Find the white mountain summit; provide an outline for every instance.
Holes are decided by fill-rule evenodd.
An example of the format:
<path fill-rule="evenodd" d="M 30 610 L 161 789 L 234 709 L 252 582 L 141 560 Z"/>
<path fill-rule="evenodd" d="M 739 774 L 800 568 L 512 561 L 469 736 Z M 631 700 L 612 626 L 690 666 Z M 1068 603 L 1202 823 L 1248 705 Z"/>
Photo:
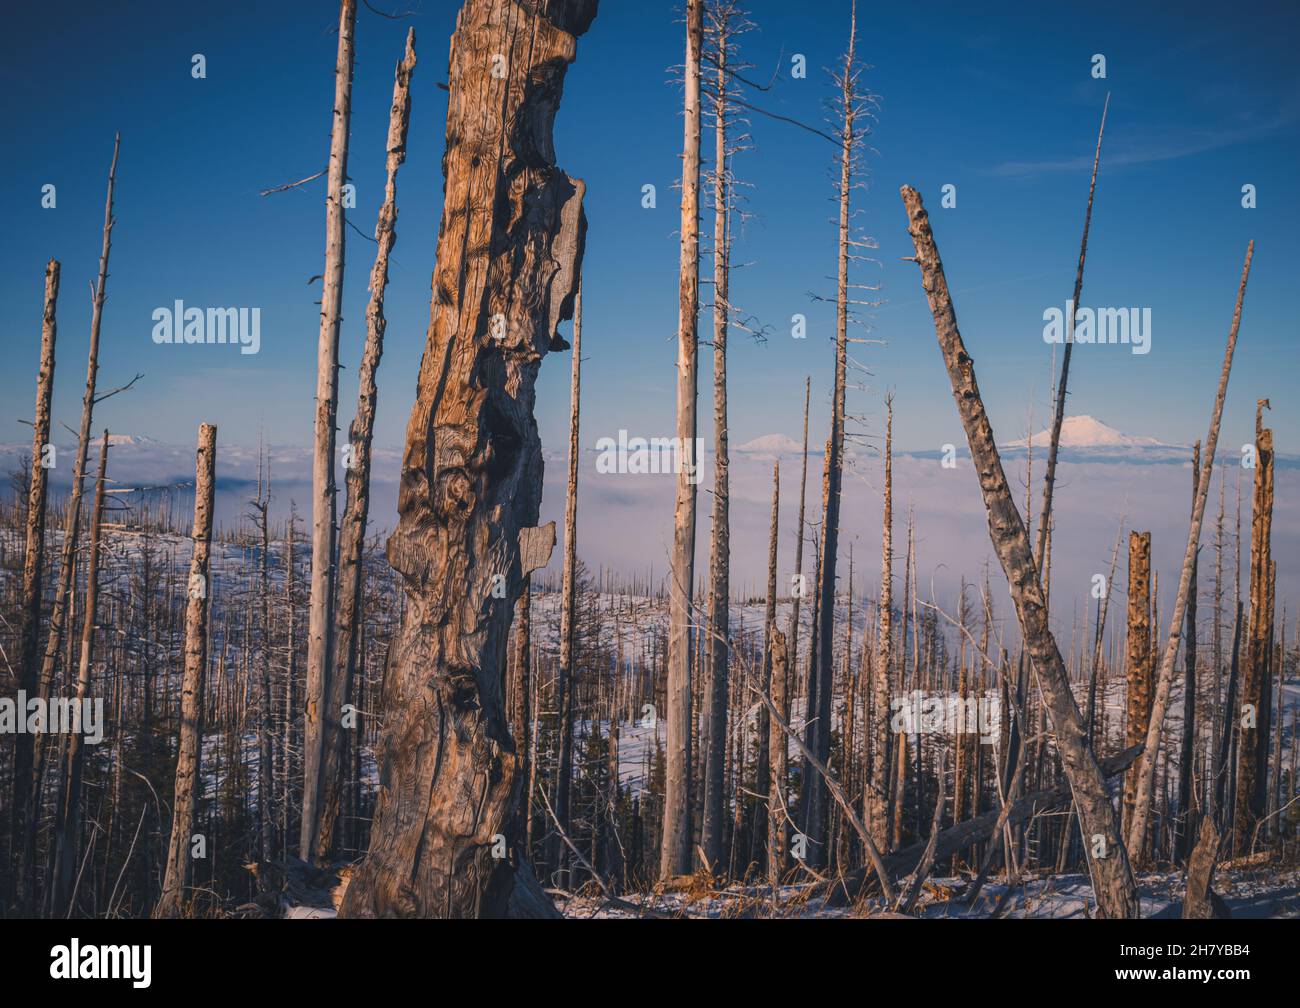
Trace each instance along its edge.
<path fill-rule="evenodd" d="M 1070 448 L 1127 448 L 1168 447 L 1154 438 L 1129 436 L 1089 415 L 1065 417 L 1061 427 L 1060 446 Z M 1015 448 L 1034 447 L 1046 447 L 1050 441 L 1050 427 L 1027 439 L 1021 439 L 1005 443 L 1005 447 Z"/>

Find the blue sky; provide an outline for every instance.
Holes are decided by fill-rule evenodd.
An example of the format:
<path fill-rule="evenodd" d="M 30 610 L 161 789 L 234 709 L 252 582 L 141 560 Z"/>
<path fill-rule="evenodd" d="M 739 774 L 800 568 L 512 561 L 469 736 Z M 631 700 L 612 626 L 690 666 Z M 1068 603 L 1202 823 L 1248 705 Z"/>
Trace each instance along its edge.
<path fill-rule="evenodd" d="M 1113 92 L 1083 295 L 1086 305 L 1152 308 L 1153 352 L 1137 357 L 1123 347 L 1082 347 L 1075 355 L 1070 413 L 1089 413 L 1126 432 L 1181 444 L 1204 436 L 1246 240 L 1256 239 L 1256 254 L 1221 445 L 1250 440 L 1255 397 L 1271 396 L 1279 451 L 1292 451 L 1300 432 L 1294 316 L 1288 297 L 1300 272 L 1295 170 L 1300 160 L 1300 80 L 1293 4 L 1216 5 L 1092 4 L 1086 12 L 1039 5 L 861 5 L 859 46 L 881 106 L 857 221 L 880 241 L 880 263 L 859 276 L 883 284 L 870 335 L 886 344 L 856 348 L 873 375 L 850 406 L 877 433 L 884 390 L 895 391 L 895 444 L 918 451 L 963 441 L 914 265 L 898 188 L 908 182 L 926 196 L 962 326 L 1000 440 L 1043 427 L 1048 409 L 1051 350 L 1041 339 L 1043 309 L 1062 305 L 1071 290 L 1093 146 L 1105 91 Z M 123 134 L 101 374 L 104 389 L 145 373 L 137 388 L 102 404 L 95 425 L 187 444 L 202 420 L 218 423 L 222 441 L 310 443 L 319 288 L 306 282 L 323 268 L 324 182 L 263 199 L 258 191 L 320 170 L 327 157 L 337 13 L 334 3 L 105 5 L 55 2 L 12 10 L 0 54 L 7 113 L 0 268 L 0 333 L 8 362 L 0 372 L 0 441 L 26 441 L 38 352 L 43 266 L 51 255 L 64 263 L 55 419 L 76 426 L 112 132 Z M 606 0 L 570 71 L 555 131 L 558 164 L 587 183 L 588 244 L 584 278 L 584 444 L 624 427 L 647 436 L 672 432 L 681 96 L 669 69 L 681 60 L 683 30 L 677 3 Z M 834 294 L 833 148 L 808 132 L 754 116 L 754 150 L 736 160 L 755 216 L 738 235 L 733 301 L 774 330 L 766 344 L 732 339 L 732 443 L 773 432 L 799 435 L 803 375 L 813 375 L 813 445 L 825 439 L 834 308 L 809 296 Z M 397 22 L 359 11 L 350 164 L 359 199 L 350 221 L 370 235 L 380 199 L 392 75 L 408 23 L 416 25 L 418 53 L 409 154 L 399 180 L 398 242 L 392 263 L 377 440 L 396 445 L 404 431 L 425 334 L 440 201 L 448 41 L 458 5 L 450 0 L 397 0 L 418 15 Z M 783 75 L 756 103 L 783 115 L 819 124 L 847 34 L 848 0 L 795 4 L 752 0 L 756 30 L 740 42 L 757 78 Z M 262 307 L 262 353 L 243 357 L 230 347 L 155 346 L 150 313 L 179 298 L 191 305 Z M 352 415 L 372 244 L 349 229 L 340 426 Z M 537 412 L 545 445 L 560 449 L 567 412 L 569 359 L 556 355 L 543 364 Z M 791 314 L 808 316 L 808 339 L 789 338 Z M 939 209 L 940 186 L 957 186 L 957 209 Z M 792 54 L 806 55 L 808 78 L 789 79 Z M 1091 79 L 1091 54 L 1106 54 L 1107 80 Z M 207 79 L 190 78 L 191 54 L 207 57 Z M 57 209 L 40 208 L 43 184 L 57 185 Z M 657 209 L 641 208 L 641 186 L 657 186 Z M 1258 208 L 1240 207 L 1244 183 L 1257 186 Z"/>

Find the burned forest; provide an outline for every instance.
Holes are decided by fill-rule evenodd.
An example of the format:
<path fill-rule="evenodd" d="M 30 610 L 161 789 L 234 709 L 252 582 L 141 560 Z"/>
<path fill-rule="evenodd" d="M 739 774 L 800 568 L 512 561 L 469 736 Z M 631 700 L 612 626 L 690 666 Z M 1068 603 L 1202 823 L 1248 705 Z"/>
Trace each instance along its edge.
<path fill-rule="evenodd" d="M 1170 28 L 1155 5 L 1088 12 L 1086 34 L 1059 11 L 940 4 L 923 25 L 903 7 L 845 0 L 793 7 L 764 0 L 442 0 L 411 4 L 322 0 L 258 8 L 60 12 L 58 28 L 28 12 L 7 44 L 23 103 L 8 161 L 0 507 L 0 919 L 58 923 L 217 919 L 232 945 L 252 920 L 381 918 L 646 919 L 1004 919 L 1216 920 L 1213 980 L 1252 976 L 1241 919 L 1300 917 L 1300 405 L 1287 294 L 1300 262 L 1300 221 L 1289 188 L 1300 154 L 1294 9 L 1263 3 L 1252 31 L 1208 8 Z M 1089 960 L 1108 980 L 1212 965 L 1148 961 L 1194 939 L 1136 929 Z M 95 942 L 140 941 L 91 931 L 49 951 L 53 979 L 120 976 Z M 345 949 L 346 927 L 322 923 L 309 953 Z M 44 90 L 65 44 L 72 78 Z"/>

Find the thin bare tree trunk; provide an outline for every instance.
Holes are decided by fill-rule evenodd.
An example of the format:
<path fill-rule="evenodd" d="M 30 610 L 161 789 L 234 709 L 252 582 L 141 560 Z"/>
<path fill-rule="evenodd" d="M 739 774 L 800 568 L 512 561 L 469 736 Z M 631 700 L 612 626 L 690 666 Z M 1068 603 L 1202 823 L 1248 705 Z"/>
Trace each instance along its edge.
<path fill-rule="evenodd" d="M 201 749 L 209 621 L 210 565 L 216 442 L 216 426 L 201 424 L 196 460 L 195 508 L 192 536 L 193 546 L 189 575 L 185 622 L 184 667 L 181 688 L 181 721 L 173 804 L 173 818 L 161 895 L 152 913 L 155 918 L 180 917 L 188 900 L 185 892 L 191 877 L 191 839 L 194 832 L 196 804 L 202 792 L 201 771 Z"/>
<path fill-rule="evenodd" d="M 1197 578 L 1199 562 L 1198 556 L 1194 561 L 1189 593 L 1186 620 L 1185 673 L 1182 735 L 1180 751 L 1178 787 L 1178 818 L 1176 826 L 1175 858 L 1180 864 L 1187 859 L 1193 847 L 1193 829 L 1192 808 L 1194 775 L 1192 766 L 1195 756 L 1197 686 Z M 1194 505 L 1201 474 L 1200 441 L 1194 445 L 1193 462 L 1192 500 Z"/>
<path fill-rule="evenodd" d="M 772 499 L 769 530 L 768 568 L 765 615 L 764 620 L 765 636 L 759 688 L 769 695 L 773 693 L 773 659 L 771 634 L 776 618 L 777 567 L 780 499 L 780 469 L 778 460 L 774 461 Z M 756 801 L 753 828 L 755 861 L 761 865 L 763 858 L 764 838 L 768 837 L 767 817 L 772 794 L 770 790 L 770 720 L 765 706 L 758 714 L 756 727 L 757 749 L 755 768 Z"/>
<path fill-rule="evenodd" d="M 886 853 L 890 850 L 889 794 L 891 771 L 889 759 L 889 721 L 891 680 L 893 661 L 892 606 L 892 397 L 886 397 L 887 418 L 884 457 L 884 485 L 881 558 L 881 579 L 878 616 L 878 633 L 877 654 L 873 676 L 869 716 L 870 769 L 867 784 L 867 825 L 877 846 Z"/>
<path fill-rule="evenodd" d="M 583 184 L 558 169 L 553 162 L 552 128 L 568 66 L 597 9 L 594 0 L 556 0 L 541 8 L 504 7 L 493 0 L 469 0 L 461 10 L 451 47 L 444 206 L 437 251 L 431 320 L 401 467 L 398 528 L 388 543 L 388 559 L 402 577 L 408 601 L 387 667 L 379 748 L 380 783 L 368 853 L 352 877 L 340 911 L 346 917 L 428 917 L 556 916 L 524 860 L 494 857 L 494 848 L 515 849 L 519 835 L 520 764 L 504 709 L 503 668 L 513 610 L 523 586 L 525 541 L 535 535 L 542 481 L 540 442 L 533 414 L 536 376 L 546 353 L 567 348 L 556 327 L 572 315 L 584 245 Z"/>
<path fill-rule="evenodd" d="M 691 690 L 690 685 L 696 510 L 697 343 L 699 248 L 700 86 L 703 27 L 703 0 L 687 0 L 683 167 L 682 176 L 676 424 L 680 460 L 674 512 L 674 539 L 669 581 L 670 618 L 668 639 L 666 780 L 659 873 L 662 878 L 688 873 L 691 867 Z"/>
<path fill-rule="evenodd" d="M 97 383 L 99 342 L 105 298 L 112 230 L 115 223 L 113 209 L 116 169 L 120 145 L 119 133 L 115 138 L 113 156 L 109 172 L 98 274 L 92 297 L 92 314 L 85 389 L 83 398 L 77 450 L 60 559 L 59 575 L 49 622 L 47 641 L 41 664 L 38 693 L 44 703 L 51 695 L 56 666 L 69 613 L 79 534 L 79 519 Z M 25 829 L 18 873 L 24 880 L 28 900 L 34 897 L 35 837 L 48 744 L 44 735 L 35 737 L 34 761 L 23 818 Z"/>
<path fill-rule="evenodd" d="M 384 305 L 389 257 L 396 240 L 396 176 L 405 158 L 411 104 L 410 83 L 416 63 L 414 28 L 408 31 L 404 58 L 397 63 L 386 147 L 386 186 L 376 228 L 377 251 L 370 278 L 371 295 L 366 314 L 367 334 L 360 366 L 357 412 L 349 431 L 351 454 L 346 470 L 347 501 L 340 529 L 337 608 L 336 617 L 337 648 L 336 663 L 322 717 L 325 727 L 325 744 L 321 774 L 320 822 L 314 854 L 318 861 L 327 861 L 332 847 L 341 802 L 348 735 L 340 720 L 344 705 L 352 702 L 357 668 L 358 641 L 362 619 L 363 563 L 370 497 L 371 448 L 377 397 L 376 373 L 382 356 L 386 324 Z M 361 731 L 359 720 L 351 730 Z"/>
<path fill-rule="evenodd" d="M 1056 391 L 1053 417 L 1042 490 L 1042 506 L 1039 519 L 1035 556 L 1039 564 L 1043 564 L 1050 526 L 1060 437 L 1064 416 L 1074 331 L 1074 318 L 1066 319 L 1067 330 L 1059 381 Z M 1105 100 L 1098 134 L 1072 300 L 1071 304 L 1077 307 L 1080 302 L 1085 261 L 1103 136 L 1109 101 L 1109 91 Z"/>
<path fill-rule="evenodd" d="M 1200 532 L 1209 486 L 1209 477 L 1216 453 L 1221 417 L 1239 329 L 1244 297 L 1253 254 L 1253 240 L 1248 244 L 1208 435 L 1205 441 L 1202 477 L 1200 481 L 1172 615 L 1167 643 L 1160 664 L 1146 745 L 1139 761 L 1139 781 L 1135 804 L 1135 811 L 1130 838 L 1146 837 L 1154 790 L 1155 772 L 1161 731 L 1169 700 L 1175 663 L 1179 647 L 1193 567 L 1199 543 Z"/>
<path fill-rule="evenodd" d="M 577 491 L 580 450 L 580 429 L 582 292 L 580 281 L 574 303 L 573 326 L 574 339 L 571 366 L 571 391 L 562 583 L 559 675 L 557 685 L 560 741 L 555 784 L 555 812 L 560 831 L 567 835 L 571 832 L 571 793 L 573 766 L 573 709 L 577 683 L 574 665 L 576 635 L 575 612 L 576 590 Z M 563 887 L 567 887 L 568 877 L 567 870 L 568 854 L 556 834 L 550 864 L 562 872 Z"/>
<path fill-rule="evenodd" d="M 792 606 L 788 644 L 791 684 L 798 682 L 798 660 L 799 618 L 802 599 L 806 593 L 802 567 L 805 532 L 805 512 L 808 446 L 808 431 L 810 392 L 810 375 L 805 379 L 805 402 L 802 447 L 799 508 L 795 540 L 795 560 L 794 577 L 791 584 Z"/>
<path fill-rule="evenodd" d="M 709 866 L 715 868 L 722 863 L 725 828 L 724 771 L 727 712 L 729 643 L 729 465 L 727 383 L 727 347 L 729 323 L 729 190 L 727 172 L 727 98 L 728 88 L 726 12 L 723 8 L 716 46 L 716 77 L 714 97 L 715 134 L 713 260 L 714 271 L 713 346 L 715 470 L 713 519 L 710 550 L 710 635 L 707 713 L 707 748 L 704 754 L 704 788 L 701 829 L 701 846 Z"/>
<path fill-rule="evenodd" d="M 66 737 L 63 772 L 55 823 L 52 881 L 49 899 L 50 916 L 55 919 L 71 917 L 78 846 L 82 824 L 81 795 L 84 762 L 83 731 L 73 731 Z M 89 697 L 92 667 L 95 624 L 98 608 L 101 533 L 104 507 L 105 482 L 109 437 L 106 429 L 103 433 L 92 511 L 85 600 L 78 669 L 73 703 L 83 719 L 81 723 L 84 730 L 85 704 Z"/>
<path fill-rule="evenodd" d="M 345 250 L 343 192 L 347 171 L 356 0 L 341 0 L 327 192 L 326 251 L 320 319 L 314 436 L 311 582 L 309 609 L 303 756 L 303 795 L 298 857 L 311 860 L 320 829 L 326 731 L 323 720 L 332 690 L 335 640 L 333 614 L 335 581 L 336 511 L 335 456 L 338 391 L 338 356 Z"/>
<path fill-rule="evenodd" d="M 51 403 L 55 376 L 56 314 L 61 268 L 57 260 L 51 259 L 46 266 L 40 357 L 34 414 L 30 480 L 27 504 L 25 544 L 19 636 L 19 671 L 18 690 L 29 698 L 37 694 L 40 666 L 39 631 L 43 588 L 48 477 L 46 450 L 50 443 Z M 16 735 L 12 789 L 10 843 L 15 856 L 13 868 L 18 869 L 22 862 L 21 839 L 26 833 L 24 817 L 28 809 L 34 753 L 34 736 L 24 732 Z M 25 880 L 20 870 L 7 874 L 6 901 L 16 896 L 21 909 L 30 894 L 25 891 Z"/>
<path fill-rule="evenodd" d="M 1136 886 L 1101 773 L 1089 748 L 1064 663 L 1047 621 L 1045 602 L 1024 524 L 1011 496 L 987 414 L 980 397 L 972 360 L 962 341 L 942 265 L 921 198 L 915 190 L 904 185 L 902 192 L 925 291 L 933 314 L 938 339 L 980 483 L 989 522 L 991 540 L 1009 584 L 1026 649 L 1032 659 L 1080 817 L 1100 907 L 1108 918 L 1135 918 L 1140 914 Z"/>
<path fill-rule="evenodd" d="M 784 733 L 775 719 L 768 717 L 768 746 L 770 753 L 770 779 L 768 785 L 768 872 L 770 883 L 774 887 L 779 884 L 785 867 L 786 833 L 788 817 L 786 812 L 788 769 L 788 745 Z M 772 702 L 782 721 L 789 723 L 788 685 L 790 681 L 789 670 L 789 653 L 785 636 L 771 621 L 769 628 L 771 659 L 771 692 Z"/>
<path fill-rule="evenodd" d="M 830 720 L 833 671 L 835 589 L 844 442 L 849 297 L 848 282 L 850 209 L 856 109 L 853 83 L 856 40 L 856 2 L 852 5 L 850 38 L 844 64 L 841 92 L 843 118 L 840 137 L 840 154 L 837 293 L 836 300 L 836 351 L 830 432 L 825 456 L 823 544 L 820 569 L 818 615 L 820 622 L 815 670 L 818 702 L 814 752 L 820 762 L 828 763 L 830 751 Z M 816 776 L 808 782 L 811 789 L 806 828 L 812 841 L 809 862 L 818 868 L 829 863 L 829 807 L 826 783 Z"/>

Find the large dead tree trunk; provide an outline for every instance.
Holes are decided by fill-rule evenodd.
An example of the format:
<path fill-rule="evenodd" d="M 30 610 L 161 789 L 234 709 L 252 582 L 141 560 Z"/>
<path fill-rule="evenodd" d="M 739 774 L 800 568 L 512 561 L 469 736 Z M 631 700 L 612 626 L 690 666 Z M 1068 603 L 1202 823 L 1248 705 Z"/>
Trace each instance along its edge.
<path fill-rule="evenodd" d="M 934 319 L 937 336 L 978 477 L 988 517 L 991 540 L 1008 581 L 1025 647 L 1034 665 L 1065 770 L 1079 814 L 1095 882 L 1099 906 L 1108 918 L 1135 918 L 1140 914 L 1136 886 L 1101 774 L 1089 748 L 1061 654 L 1047 622 L 1045 601 L 1025 528 L 1009 489 L 989 420 L 980 397 L 972 360 L 962 341 L 942 265 L 921 198 L 915 190 L 904 185 L 902 191 L 925 290 Z"/>
<path fill-rule="evenodd" d="M 185 890 L 191 879 L 191 840 L 194 829 L 196 805 L 202 791 L 200 770 L 209 620 L 210 566 L 216 442 L 216 426 L 204 423 L 200 428 L 196 462 L 195 507 L 192 537 L 193 541 L 185 616 L 184 666 L 181 688 L 181 721 L 173 803 L 173 819 L 161 895 L 153 913 L 154 918 L 180 917 L 187 900 Z"/>
<path fill-rule="evenodd" d="M 72 731 L 65 739 L 64 764 L 55 824 L 52 880 L 49 901 L 50 916 L 57 919 L 71 916 L 78 849 L 82 824 L 81 798 L 84 758 L 83 731 Z M 101 533 L 104 509 L 105 479 L 110 434 L 103 432 L 92 510 L 84 610 L 77 677 L 73 702 L 84 719 L 84 706 L 90 694 L 95 624 L 98 608 Z"/>
<path fill-rule="evenodd" d="M 1126 718 L 1125 747 L 1140 744 L 1145 740 L 1150 718 L 1153 681 L 1151 614 L 1150 532 L 1131 531 L 1129 539 L 1126 657 Z M 1132 822 L 1137 784 L 1136 770 L 1130 767 L 1125 776 L 1122 804 L 1122 824 L 1126 833 Z M 1142 862 L 1144 843 L 1130 853 L 1135 862 Z"/>
<path fill-rule="evenodd" d="M 687 0 L 683 159 L 680 236 L 680 263 L 676 422 L 680 462 L 674 512 L 674 537 L 669 582 L 670 621 L 668 638 L 666 779 L 659 873 L 662 878 L 689 872 L 691 867 L 691 689 L 690 685 L 696 508 L 695 442 L 697 425 L 697 335 L 699 248 L 700 84 L 703 31 L 703 0 Z"/>
<path fill-rule="evenodd" d="M 1130 839 L 1146 837 L 1154 792 L 1155 774 L 1161 732 L 1168 705 L 1192 575 L 1217 444 L 1221 419 L 1240 323 L 1242 309 L 1253 253 L 1253 239 L 1247 248 L 1209 430 L 1205 443 L 1202 471 L 1192 517 L 1166 645 L 1159 667 L 1149 729 L 1144 750 L 1138 762 L 1139 780 Z"/>
<path fill-rule="evenodd" d="M 347 171 L 356 0 L 341 0 L 327 194 L 326 251 L 320 319 L 315 414 L 312 494 L 312 545 L 303 754 L 303 797 L 298 856 L 307 861 L 312 858 L 320 830 L 326 731 L 323 720 L 332 690 L 335 634 L 332 615 L 335 583 L 336 510 L 335 456 L 338 389 L 338 354 L 345 252 L 344 187 Z"/>
<path fill-rule="evenodd" d="M 583 185 L 555 167 L 551 134 L 566 71 L 597 9 L 594 0 L 553 0 L 545 5 L 468 0 L 459 16 L 451 47 L 444 206 L 437 251 L 431 320 L 402 462 L 398 528 L 387 544 L 389 561 L 403 578 L 408 603 L 389 658 L 379 750 L 380 783 L 368 854 L 354 875 L 340 910 L 345 917 L 467 917 L 556 914 L 524 863 L 493 856 L 502 842 L 517 860 L 521 763 L 503 707 L 503 669 L 512 613 L 523 584 L 522 542 L 534 534 L 543 482 L 540 443 L 533 414 L 536 376 L 546 352 L 567 348 L 556 327 L 573 313 L 584 242 Z"/>
<path fill-rule="evenodd" d="M 377 251 L 370 278 L 370 299 L 366 313 L 367 334 L 360 366 L 357 411 L 349 431 L 351 451 L 346 474 L 347 501 L 340 529 L 337 611 L 337 661 L 321 719 L 325 726 L 325 745 L 321 776 L 320 824 L 314 852 L 317 859 L 325 862 L 331 850 L 340 807 L 348 736 L 341 721 L 343 706 L 351 702 L 356 674 L 364 579 L 363 560 L 368 516 L 372 442 L 377 396 L 376 373 L 382 356 L 386 324 L 384 305 L 390 255 L 396 241 L 396 176 L 405 158 L 411 104 L 410 82 L 415 66 L 414 29 L 408 31 L 404 58 L 397 63 L 387 139 L 386 178 L 385 193 L 376 228 Z M 352 730 L 361 731 L 359 722 Z"/>
<path fill-rule="evenodd" d="M 55 373 L 56 313 L 60 279 L 60 263 L 52 258 L 46 266 L 40 356 L 34 414 L 30 480 L 27 504 L 25 544 L 19 636 L 19 667 L 18 690 L 29 698 L 37 694 L 40 666 L 39 633 L 43 586 L 48 479 L 47 448 L 50 444 L 51 404 Z M 16 735 L 11 808 L 11 845 L 16 855 L 25 832 L 24 816 L 30 791 L 34 751 L 34 736 L 25 732 Z M 8 886 L 24 884 L 19 871 L 9 873 L 5 896 L 12 898 L 16 893 Z M 16 856 L 12 867 L 18 868 L 22 856 Z M 22 906 L 26 896 L 25 892 L 17 905 Z"/>
<path fill-rule="evenodd" d="M 1241 681 L 1240 702 L 1233 714 L 1239 725 L 1235 808 L 1232 835 L 1233 851 L 1236 856 L 1249 854 L 1256 824 L 1266 815 L 1267 753 L 1269 737 L 1268 724 L 1272 685 L 1268 674 L 1273 640 L 1273 615 L 1269 606 L 1272 564 L 1271 540 L 1274 482 L 1274 455 L 1272 430 L 1262 427 L 1262 410 L 1268 400 L 1260 400 L 1257 407 L 1255 440 L 1256 456 L 1252 504 L 1249 585 L 1250 610 L 1248 623 L 1245 665 Z"/>
<path fill-rule="evenodd" d="M 83 395 L 78 441 L 60 559 L 59 575 L 49 622 L 46 646 L 42 657 L 38 693 L 43 703 L 49 699 L 69 612 L 79 536 L 79 520 L 98 375 L 99 343 L 105 299 L 112 231 L 115 221 L 113 214 L 116 168 L 120 146 L 118 133 L 109 172 L 100 258 L 96 284 L 92 292 L 92 313 L 85 389 Z M 34 895 L 35 837 L 47 751 L 47 741 L 44 736 L 37 736 L 32 770 L 23 818 L 25 831 L 18 870 L 19 877 L 24 879 L 28 899 Z"/>

